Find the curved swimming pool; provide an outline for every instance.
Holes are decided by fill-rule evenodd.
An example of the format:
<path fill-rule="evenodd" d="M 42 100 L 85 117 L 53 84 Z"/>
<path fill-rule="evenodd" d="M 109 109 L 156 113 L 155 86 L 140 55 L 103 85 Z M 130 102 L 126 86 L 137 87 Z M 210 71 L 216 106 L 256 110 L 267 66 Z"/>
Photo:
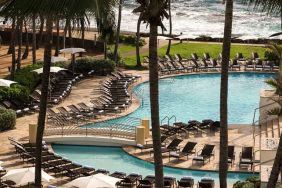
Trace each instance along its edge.
<path fill-rule="evenodd" d="M 146 161 L 140 160 L 134 157 L 129 155 L 120 148 L 116 147 L 108 147 L 86 146 L 64 145 L 57 145 L 52 145 L 54 151 L 58 154 L 80 164 L 93 167 L 96 169 L 103 168 L 109 170 L 110 172 L 119 171 L 124 172 L 128 174 L 134 172 L 140 174 L 144 177 L 148 175 L 154 174 L 154 168 L 153 164 Z M 217 184 L 219 180 L 217 172 L 204 171 L 173 168 L 169 167 L 164 167 L 164 174 L 167 176 L 172 176 L 178 179 L 185 176 L 191 176 L 197 181 L 204 177 L 209 177 L 214 179 Z M 232 184 L 240 180 L 245 180 L 247 177 L 254 176 L 254 174 L 248 173 L 228 173 L 228 183 Z"/>
<path fill-rule="evenodd" d="M 209 74 L 193 74 L 161 79 L 159 83 L 159 90 L 160 94 L 159 98 L 160 104 L 160 119 L 162 119 L 166 116 L 170 117 L 174 115 L 177 117 L 177 121 L 181 121 L 186 122 L 193 119 L 200 121 L 204 119 L 208 119 L 219 120 L 220 90 L 220 74 L 216 73 L 211 73 Z M 229 97 L 228 101 L 229 107 L 229 124 L 251 124 L 255 107 L 256 109 L 259 105 L 260 95 L 260 90 L 269 88 L 264 81 L 269 78 L 273 77 L 274 73 L 229 73 Z M 134 88 L 134 92 L 137 94 L 138 98 L 142 98 L 142 104 L 137 110 L 127 116 L 128 117 L 143 118 L 150 118 L 149 82 L 141 84 Z M 108 122 L 117 122 L 122 123 L 126 117 L 110 120 Z M 100 125 L 99 124 L 89 125 L 91 127 Z"/>

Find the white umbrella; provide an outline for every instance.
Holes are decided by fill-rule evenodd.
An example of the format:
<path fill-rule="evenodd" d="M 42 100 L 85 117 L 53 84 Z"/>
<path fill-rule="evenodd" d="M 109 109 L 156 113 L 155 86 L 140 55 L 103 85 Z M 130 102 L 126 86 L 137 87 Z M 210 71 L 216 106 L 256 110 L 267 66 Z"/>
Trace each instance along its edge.
<path fill-rule="evenodd" d="M 78 178 L 65 185 L 69 186 L 73 186 L 79 188 L 115 188 L 117 182 L 121 181 L 121 179 L 116 178 L 99 173 L 92 176 Z"/>
<path fill-rule="evenodd" d="M 246 40 L 257 40 L 258 38 L 258 37 L 250 35 L 245 35 L 238 38 L 239 39 L 248 41 Z"/>
<path fill-rule="evenodd" d="M 0 79 L 0 88 L 1 86 L 4 87 L 10 87 L 11 84 L 18 83 L 10 80 Z"/>
<path fill-rule="evenodd" d="M 50 67 L 50 72 L 52 73 L 56 73 L 63 70 L 68 70 L 60 67 Z M 43 68 L 40 68 L 32 71 L 35 72 L 39 74 L 42 74 L 43 72 Z"/>
<path fill-rule="evenodd" d="M 51 59 L 51 63 L 62 62 L 66 62 L 68 59 L 64 57 L 58 56 L 52 56 Z"/>
<path fill-rule="evenodd" d="M 86 52 L 86 50 L 82 48 L 64 48 L 66 49 L 61 49 L 60 52 L 61 53 L 74 54 L 84 52 Z"/>
<path fill-rule="evenodd" d="M 157 36 L 157 39 L 160 40 L 172 40 L 173 38 L 162 36 Z"/>
<path fill-rule="evenodd" d="M 29 183 L 33 183 L 34 182 L 35 172 L 35 168 L 33 167 L 31 168 L 14 169 L 9 171 L 8 171 L 6 175 L 5 175 L 0 179 L 5 180 L 9 180 L 15 182 L 17 186 L 25 185 Z M 48 182 L 54 178 L 43 171 L 41 173 L 42 177 L 42 181 L 47 182 Z"/>

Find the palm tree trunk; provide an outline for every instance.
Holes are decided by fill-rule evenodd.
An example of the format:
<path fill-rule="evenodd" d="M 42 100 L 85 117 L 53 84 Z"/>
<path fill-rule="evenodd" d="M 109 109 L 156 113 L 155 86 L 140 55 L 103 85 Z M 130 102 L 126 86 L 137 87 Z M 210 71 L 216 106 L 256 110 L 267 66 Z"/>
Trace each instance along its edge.
<path fill-rule="evenodd" d="M 119 44 L 120 30 L 121 24 L 122 8 L 123 0 L 120 0 L 119 5 L 118 18 L 118 22 L 116 36 L 115 46 L 114 53 L 114 57 L 115 63 L 117 66 L 118 62 L 118 50 Z"/>
<path fill-rule="evenodd" d="M 32 20 L 32 61 L 34 65 L 36 62 L 36 49 L 37 51 L 36 44 L 37 43 L 36 39 L 37 41 L 36 36 L 36 15 L 33 15 Z"/>
<path fill-rule="evenodd" d="M 160 132 L 159 111 L 159 88 L 158 79 L 158 68 L 157 55 L 158 57 L 157 48 L 157 37 L 158 31 L 157 24 L 151 23 L 150 24 L 150 29 L 149 50 L 149 72 L 150 94 L 151 113 L 152 131 L 153 144 L 154 154 L 154 162 L 155 168 L 156 184 L 156 188 L 163 188 L 164 184 L 163 179 L 163 164 L 161 150 Z"/>
<path fill-rule="evenodd" d="M 37 187 L 41 187 L 41 177 L 42 161 L 41 156 L 42 158 L 42 141 L 44 132 L 46 115 L 47 102 L 48 98 L 49 81 L 50 67 L 52 48 L 52 26 L 53 22 L 51 17 L 48 17 L 46 21 L 46 34 L 45 43 L 44 58 L 44 62 L 42 78 L 42 85 L 40 101 L 40 110 L 38 118 L 37 136 L 36 139 L 36 154 L 35 175 L 35 186 Z"/>
<path fill-rule="evenodd" d="M 24 21 L 25 29 L 25 43 L 26 45 L 24 53 L 22 57 L 22 60 L 27 59 L 27 58 L 29 54 L 29 37 L 28 33 L 26 20 Z"/>
<path fill-rule="evenodd" d="M 44 17 L 40 16 L 40 24 L 39 37 L 39 41 L 37 43 L 37 50 L 39 48 L 42 43 L 43 37 L 43 33 L 45 22 L 45 21 Z"/>
<path fill-rule="evenodd" d="M 140 56 L 140 48 L 139 44 L 140 38 L 140 29 L 142 18 L 142 13 L 140 13 L 140 15 L 138 19 L 137 26 L 136 41 L 136 62 L 137 60 L 136 65 L 136 67 L 140 67 L 142 66 Z"/>
<path fill-rule="evenodd" d="M 22 46 L 22 36 L 23 22 L 23 18 L 19 18 L 18 21 L 19 28 L 18 31 L 18 52 L 17 56 L 18 54 L 17 61 L 17 69 L 20 69 L 21 67 L 21 62 Z"/>
<path fill-rule="evenodd" d="M 171 8 L 171 0 L 168 0 L 168 4 L 169 14 L 169 27 L 170 27 L 169 32 L 170 38 L 172 34 L 172 23 Z M 170 54 L 171 45 L 171 41 L 170 39 L 168 45 L 167 49 L 166 54 Z"/>
<path fill-rule="evenodd" d="M 81 40 L 82 44 L 81 45 L 83 49 L 85 45 L 85 20 L 84 19 L 80 19 L 81 25 L 81 33 L 82 31 Z"/>
<path fill-rule="evenodd" d="M 107 60 L 107 39 L 105 37 L 104 42 L 104 59 Z"/>
<path fill-rule="evenodd" d="M 15 40 L 15 34 L 16 20 L 15 18 L 12 18 L 12 26 L 11 30 L 12 28 L 11 33 L 11 39 L 9 47 L 7 54 L 12 54 L 13 43 L 15 46 L 15 41 L 12 40 Z"/>
<path fill-rule="evenodd" d="M 11 77 L 11 80 L 14 80 L 15 73 L 16 67 L 16 52 L 15 47 L 16 33 L 16 29 L 15 27 L 16 23 L 16 19 L 14 18 L 13 17 L 12 26 L 11 40 L 10 47 L 11 47 L 12 61 L 11 70 L 10 68 L 11 74 L 10 73 Z"/>
<path fill-rule="evenodd" d="M 227 188 L 227 182 L 228 160 L 228 71 L 230 55 L 231 41 L 232 26 L 233 16 L 233 0 L 226 0 L 225 19 L 224 37 L 223 41 L 222 58 L 222 68 L 221 77 L 220 100 L 220 152 L 219 173 L 220 183 L 220 187 L 223 188 Z"/>
<path fill-rule="evenodd" d="M 70 19 L 65 20 L 67 21 L 67 26 L 69 39 L 69 43 L 70 47 L 73 47 L 73 43 L 72 34 L 71 22 Z"/>
<path fill-rule="evenodd" d="M 57 19 L 56 26 L 57 29 L 56 34 L 56 43 L 55 54 L 53 55 L 58 56 L 59 55 L 60 41 L 60 28 L 59 19 Z"/>
<path fill-rule="evenodd" d="M 279 144 L 276 155 L 272 169 L 267 186 L 267 188 L 272 188 L 276 187 L 277 181 L 278 181 L 279 173 L 281 172 L 282 164 L 282 135 L 281 133 L 280 138 Z"/>

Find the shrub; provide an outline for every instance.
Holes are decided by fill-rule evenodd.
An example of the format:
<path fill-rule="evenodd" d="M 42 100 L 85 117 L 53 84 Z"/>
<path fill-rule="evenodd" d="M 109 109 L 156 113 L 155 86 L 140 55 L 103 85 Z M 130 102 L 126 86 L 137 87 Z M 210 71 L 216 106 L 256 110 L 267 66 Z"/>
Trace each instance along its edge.
<path fill-rule="evenodd" d="M 136 46 L 137 38 L 135 35 L 120 35 L 119 40 L 120 43 L 123 43 L 132 45 Z M 146 43 L 144 39 L 140 38 L 139 42 L 139 46 L 143 46 L 147 44 Z"/>
<path fill-rule="evenodd" d="M 265 51 L 265 59 L 271 61 L 275 61 L 279 59 L 276 54 L 270 51 Z"/>
<path fill-rule="evenodd" d="M 114 52 L 110 51 L 108 51 L 107 55 L 108 59 L 113 60 L 111 61 L 115 61 Z M 117 55 L 117 60 L 119 64 L 121 60 L 121 57 L 119 53 Z"/>
<path fill-rule="evenodd" d="M 17 70 L 15 74 L 15 81 L 19 84 L 23 86 L 25 86 L 31 91 L 36 87 L 40 79 L 40 76 L 36 73 L 31 71 L 42 67 L 42 64 L 36 64 L 34 65 L 30 65 L 23 67 L 22 68 Z"/>
<path fill-rule="evenodd" d="M 7 87 L 1 87 L 0 90 L 0 101 L 5 100 L 17 99 L 23 101 L 28 101 L 29 97 L 30 91 L 27 87 L 16 84 L 15 84 L 10 87 L 11 88 Z"/>
<path fill-rule="evenodd" d="M 77 59 L 75 65 L 75 72 L 80 73 L 87 74 L 89 71 L 94 70 L 95 70 L 95 74 L 100 75 L 104 75 L 114 71 L 115 69 L 115 63 L 111 60 L 97 60 L 92 57 L 82 57 L 84 58 Z"/>
<path fill-rule="evenodd" d="M 16 123 L 16 115 L 15 111 L 8 109 L 0 108 L 0 131 L 2 131 L 14 128 Z"/>
<path fill-rule="evenodd" d="M 247 181 L 240 182 L 242 181 L 237 181 L 233 186 L 233 188 L 259 188 L 260 186 L 260 182 L 258 178 L 254 176 L 252 177 L 250 177 L 245 180 Z"/>

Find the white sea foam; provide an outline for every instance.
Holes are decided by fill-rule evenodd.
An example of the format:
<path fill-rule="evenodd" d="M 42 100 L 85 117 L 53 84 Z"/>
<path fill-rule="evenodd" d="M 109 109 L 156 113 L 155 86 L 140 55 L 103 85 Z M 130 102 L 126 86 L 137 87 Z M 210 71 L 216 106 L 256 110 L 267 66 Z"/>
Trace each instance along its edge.
<path fill-rule="evenodd" d="M 173 33 L 176 34 L 182 33 L 186 34 L 200 36 L 198 35 L 218 36 L 223 34 L 224 20 L 224 6 L 221 0 L 172 0 L 172 7 Z M 280 31 L 280 18 L 273 16 L 269 16 L 265 13 L 255 12 L 251 8 L 236 1 L 234 7 L 233 34 L 244 36 L 267 37 L 272 34 Z M 125 31 L 130 31 L 135 32 L 138 18 L 138 15 L 133 14 L 132 11 L 137 5 L 135 0 L 125 0 L 122 14 L 122 22 L 121 29 Z M 147 32 L 146 25 L 142 25 L 141 30 Z M 168 30 L 168 20 L 164 20 L 165 25 Z"/>

